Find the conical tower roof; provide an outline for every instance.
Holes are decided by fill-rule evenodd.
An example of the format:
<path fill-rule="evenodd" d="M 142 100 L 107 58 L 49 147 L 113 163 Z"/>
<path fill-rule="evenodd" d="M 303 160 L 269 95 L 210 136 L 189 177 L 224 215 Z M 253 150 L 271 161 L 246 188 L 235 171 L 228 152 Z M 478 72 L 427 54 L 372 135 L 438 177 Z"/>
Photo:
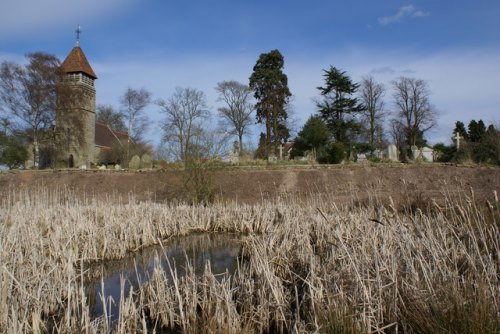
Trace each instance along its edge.
<path fill-rule="evenodd" d="M 97 77 L 90 65 L 83 51 L 79 46 L 75 46 L 68 55 L 64 61 L 61 66 L 61 70 L 65 73 L 75 73 L 81 72 L 86 74 L 94 79 L 97 79 Z"/>

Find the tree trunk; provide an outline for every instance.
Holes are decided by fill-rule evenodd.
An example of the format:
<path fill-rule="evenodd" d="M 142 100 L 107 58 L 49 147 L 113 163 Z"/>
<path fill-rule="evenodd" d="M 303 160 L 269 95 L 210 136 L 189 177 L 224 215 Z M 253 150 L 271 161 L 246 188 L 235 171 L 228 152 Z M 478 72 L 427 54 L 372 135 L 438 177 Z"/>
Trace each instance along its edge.
<path fill-rule="evenodd" d="M 241 132 L 238 137 L 239 137 L 239 156 L 242 157 L 243 155 L 243 143 L 242 139 L 243 135 Z"/>
<path fill-rule="evenodd" d="M 33 141 L 33 160 L 34 166 L 37 170 L 39 167 L 39 160 L 40 156 L 39 151 L 39 144 L 37 138 L 35 137 Z"/>
<path fill-rule="evenodd" d="M 269 158 L 269 150 L 271 142 L 271 121 L 268 116 L 266 119 L 266 135 L 265 152 L 266 158 Z"/>

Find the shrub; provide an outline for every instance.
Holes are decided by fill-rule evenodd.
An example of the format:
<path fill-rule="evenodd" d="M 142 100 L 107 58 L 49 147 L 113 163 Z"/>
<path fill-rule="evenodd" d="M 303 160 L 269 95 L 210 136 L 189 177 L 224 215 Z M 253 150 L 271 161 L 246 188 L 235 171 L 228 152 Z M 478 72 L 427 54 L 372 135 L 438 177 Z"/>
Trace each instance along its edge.
<path fill-rule="evenodd" d="M 333 143 L 328 147 L 327 152 L 327 161 L 326 163 L 338 164 L 342 162 L 347 157 L 346 148 L 344 144 L 339 142 L 335 142 L 337 143 Z"/>
<path fill-rule="evenodd" d="M 10 138 L 0 133 L 0 164 L 5 164 L 11 169 L 21 167 L 27 159 L 28 153 L 23 144 L 13 138 Z"/>

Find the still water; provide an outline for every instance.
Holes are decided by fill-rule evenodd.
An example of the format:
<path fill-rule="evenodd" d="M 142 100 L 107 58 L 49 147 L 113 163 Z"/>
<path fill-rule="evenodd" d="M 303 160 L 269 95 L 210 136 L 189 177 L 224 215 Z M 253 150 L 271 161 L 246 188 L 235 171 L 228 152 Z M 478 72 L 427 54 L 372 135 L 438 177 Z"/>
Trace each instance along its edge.
<path fill-rule="evenodd" d="M 86 286 L 87 296 L 93 319 L 105 315 L 105 306 L 108 319 L 113 322 L 118 319 L 121 287 L 122 281 L 124 286 L 124 297 L 128 296 L 131 289 L 136 290 L 151 277 L 156 264 L 159 259 L 166 276 L 171 279 L 169 264 L 179 277 L 185 276 L 186 267 L 189 263 L 194 269 L 197 275 L 201 275 L 209 262 L 212 273 L 216 275 L 226 273 L 233 274 L 237 266 L 237 256 L 240 249 L 241 238 L 237 235 L 227 234 L 213 234 L 203 233 L 171 238 L 161 246 L 150 247 L 119 261 L 109 261 L 99 264 L 94 264 L 88 268 L 94 279 L 90 279 Z"/>

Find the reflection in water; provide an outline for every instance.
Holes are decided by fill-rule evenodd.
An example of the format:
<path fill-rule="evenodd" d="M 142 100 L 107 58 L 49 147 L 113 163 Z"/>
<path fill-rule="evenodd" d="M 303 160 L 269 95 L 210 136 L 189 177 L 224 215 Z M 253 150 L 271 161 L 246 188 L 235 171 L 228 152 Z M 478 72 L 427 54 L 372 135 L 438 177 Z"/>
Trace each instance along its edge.
<path fill-rule="evenodd" d="M 118 319 L 118 306 L 120 301 L 121 279 L 123 279 L 125 297 L 129 296 L 130 290 L 137 291 L 139 287 L 151 277 L 158 257 L 167 278 L 171 278 L 168 262 L 177 273 L 178 278 L 184 276 L 188 263 L 192 266 L 197 275 L 202 275 L 208 262 L 213 274 L 222 274 L 226 272 L 233 274 L 237 266 L 237 255 L 240 247 L 239 236 L 227 234 L 210 234 L 204 233 L 172 238 L 163 247 L 157 246 L 148 248 L 133 254 L 129 257 L 118 261 L 109 261 L 99 264 L 93 264 L 88 269 L 92 278 L 86 285 L 86 290 L 93 319 L 105 315 L 101 294 L 104 295 L 106 303 L 106 313 L 110 320 L 114 321 Z"/>

